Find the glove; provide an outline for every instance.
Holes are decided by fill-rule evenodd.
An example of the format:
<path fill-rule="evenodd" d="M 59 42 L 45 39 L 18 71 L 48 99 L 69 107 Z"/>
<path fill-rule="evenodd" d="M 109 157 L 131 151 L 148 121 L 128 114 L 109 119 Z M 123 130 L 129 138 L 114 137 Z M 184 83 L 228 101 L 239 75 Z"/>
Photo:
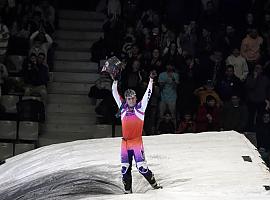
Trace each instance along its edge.
<path fill-rule="evenodd" d="M 157 75 L 156 71 L 154 70 L 150 72 L 150 76 L 148 76 L 152 79 L 154 79 Z"/>

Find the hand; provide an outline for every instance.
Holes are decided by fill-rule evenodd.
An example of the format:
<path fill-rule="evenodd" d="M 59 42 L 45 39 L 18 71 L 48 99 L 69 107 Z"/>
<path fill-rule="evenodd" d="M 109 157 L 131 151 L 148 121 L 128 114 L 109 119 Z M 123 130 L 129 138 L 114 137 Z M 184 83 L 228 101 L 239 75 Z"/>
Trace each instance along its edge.
<path fill-rule="evenodd" d="M 166 43 L 168 44 L 166 44 L 169 49 L 170 43 L 170 39 L 168 37 Z"/>
<path fill-rule="evenodd" d="M 270 101 L 269 100 L 265 100 L 266 105 L 265 109 L 269 111 L 270 109 Z"/>
<path fill-rule="evenodd" d="M 255 70 L 254 72 L 254 78 L 255 80 L 258 76 L 258 74 Z"/>
<path fill-rule="evenodd" d="M 213 119 L 211 115 L 209 114 L 206 115 L 206 116 L 210 123 L 211 122 L 212 122 Z"/>
<path fill-rule="evenodd" d="M 152 79 L 154 79 L 157 75 L 156 71 L 154 70 L 150 72 L 150 76 L 148 76 Z"/>

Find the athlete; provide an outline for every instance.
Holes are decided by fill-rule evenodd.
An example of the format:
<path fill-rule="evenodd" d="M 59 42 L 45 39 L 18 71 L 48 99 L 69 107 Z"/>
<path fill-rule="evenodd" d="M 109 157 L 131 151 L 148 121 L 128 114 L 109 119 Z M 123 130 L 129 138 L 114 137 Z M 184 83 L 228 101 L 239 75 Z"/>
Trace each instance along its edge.
<path fill-rule="evenodd" d="M 113 96 L 120 110 L 120 114 L 122 123 L 122 139 L 121 150 L 122 180 L 124 185 L 125 193 L 132 193 L 132 175 L 131 173 L 133 156 L 136 163 L 136 166 L 138 170 L 146 179 L 154 189 L 158 189 L 162 187 L 156 182 L 154 175 L 148 167 L 145 158 L 142 138 L 142 134 L 144 122 L 144 118 L 145 112 L 147 105 L 152 93 L 153 79 L 156 75 L 156 71 L 152 71 L 150 74 L 150 78 L 148 86 L 146 91 L 141 101 L 138 104 L 135 91 L 130 89 L 126 90 L 124 94 L 125 98 L 124 100 L 119 94 L 117 88 L 118 81 L 115 78 L 112 86 L 112 90 Z"/>

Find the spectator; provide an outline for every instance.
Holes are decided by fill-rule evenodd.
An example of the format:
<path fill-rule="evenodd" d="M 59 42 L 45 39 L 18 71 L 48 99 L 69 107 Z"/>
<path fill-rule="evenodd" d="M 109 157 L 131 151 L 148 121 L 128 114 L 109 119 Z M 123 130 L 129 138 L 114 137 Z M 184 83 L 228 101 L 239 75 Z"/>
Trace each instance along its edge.
<path fill-rule="evenodd" d="M 220 112 L 217 106 L 216 105 L 216 100 L 213 96 L 209 95 L 206 98 L 206 103 L 200 106 L 198 110 L 196 122 L 197 128 L 197 132 L 214 131 L 218 131 L 219 129 L 219 118 Z"/>
<path fill-rule="evenodd" d="M 212 34 L 207 28 L 203 28 L 201 32 L 200 37 L 198 39 L 198 47 L 197 51 L 198 55 L 202 55 L 203 53 L 203 56 L 210 56 L 211 52 L 213 51 L 214 43 Z"/>
<path fill-rule="evenodd" d="M 5 65 L 4 64 L 0 62 L 0 97 L 2 94 L 2 87 L 4 83 L 8 76 L 8 72 Z"/>
<path fill-rule="evenodd" d="M 175 132 L 175 133 L 179 134 L 186 133 L 195 133 L 196 131 L 196 123 L 192 118 L 192 114 L 188 112 L 184 112 L 186 113 L 183 116 L 183 120 L 181 120 L 179 126 Z"/>
<path fill-rule="evenodd" d="M 219 17 L 213 1 L 212 0 L 208 0 L 210 1 L 207 1 L 205 9 L 203 12 L 201 17 L 200 18 L 200 24 L 204 27 L 206 27 L 209 31 L 213 32 L 212 31 L 216 30 L 219 21 Z"/>
<path fill-rule="evenodd" d="M 231 64 L 226 67 L 225 76 L 223 77 L 218 81 L 217 88 L 218 93 L 221 98 L 223 102 L 229 101 L 231 98 L 232 94 L 237 94 L 240 96 L 242 96 L 242 85 L 240 79 L 235 76 L 234 73 L 234 68 Z"/>
<path fill-rule="evenodd" d="M 240 39 L 236 32 L 236 31 L 233 26 L 227 24 L 225 34 L 224 36 L 220 38 L 219 43 L 219 47 L 222 48 L 223 55 L 226 57 L 230 55 L 232 49 L 233 49 L 240 46 Z"/>
<path fill-rule="evenodd" d="M 170 41 L 171 43 L 169 35 L 169 31 L 166 23 L 161 23 L 161 27 L 160 42 L 160 50 L 163 51 L 167 45 L 167 41 Z"/>
<path fill-rule="evenodd" d="M 179 62 L 180 58 L 181 54 L 182 56 L 182 51 L 181 47 L 176 45 L 176 43 L 168 41 L 167 46 L 164 50 L 163 53 L 163 61 L 162 61 L 164 65 L 166 65 L 170 63 L 171 63 L 175 66 L 178 67 Z"/>
<path fill-rule="evenodd" d="M 46 28 L 46 32 L 51 33 L 53 33 L 55 28 L 54 29 L 55 21 L 55 10 L 53 6 L 51 6 L 48 0 L 41 0 L 40 4 L 35 8 L 35 11 L 40 12 L 43 24 L 47 29 Z M 51 31 L 48 31 L 49 30 Z"/>
<path fill-rule="evenodd" d="M 160 53 L 158 49 L 153 49 L 151 58 L 150 60 L 146 60 L 145 66 L 145 70 L 149 73 L 150 71 L 154 70 L 156 71 L 158 75 L 162 72 L 163 72 L 167 69 L 165 69 L 163 64 L 162 63 L 162 59 L 160 55 Z"/>
<path fill-rule="evenodd" d="M 245 81 L 249 72 L 247 63 L 245 59 L 240 54 L 240 53 L 239 49 L 235 48 L 236 49 L 233 49 L 232 53 L 226 60 L 226 65 L 232 65 L 234 68 L 234 75 L 240 79 L 243 83 Z"/>
<path fill-rule="evenodd" d="M 134 60 L 131 65 L 131 69 L 129 69 L 129 65 L 123 72 L 123 76 L 122 85 L 124 90 L 128 88 L 135 90 L 137 93 L 138 98 L 140 98 L 140 90 L 141 84 L 143 80 L 141 68 L 141 62 L 138 60 Z"/>
<path fill-rule="evenodd" d="M 226 103 L 225 104 L 222 110 L 221 115 L 221 130 L 227 131 L 232 130 L 238 131 L 239 133 L 243 133 L 245 130 L 247 124 L 248 116 L 248 110 L 245 104 L 242 103 L 241 105 L 240 101 L 240 97 L 237 95 L 232 95 L 231 100 L 230 102 Z"/>
<path fill-rule="evenodd" d="M 195 95 L 199 98 L 201 106 L 205 104 L 207 101 L 206 102 L 207 96 L 209 96 L 210 95 L 215 98 L 217 108 L 223 105 L 223 103 L 219 96 L 214 89 L 214 88 L 212 80 L 208 80 L 203 86 L 198 88 L 194 91 L 194 95 Z"/>
<path fill-rule="evenodd" d="M 190 55 L 194 56 L 196 52 L 196 47 L 195 49 L 197 42 L 197 25 L 195 21 L 192 21 L 188 24 L 186 24 L 185 23 L 183 32 L 180 32 L 179 36 L 177 38 L 177 42 L 178 50 L 181 46 L 182 51 L 185 52 Z"/>
<path fill-rule="evenodd" d="M 37 56 L 41 53 L 43 53 L 45 55 L 44 64 L 47 64 L 47 54 L 49 49 L 50 49 L 53 42 L 52 38 L 46 33 L 43 26 L 41 26 L 39 30 L 39 31 L 34 32 L 30 37 L 30 50 L 29 54 L 34 54 Z"/>
<path fill-rule="evenodd" d="M 256 129 L 256 130 L 257 148 L 260 149 L 264 148 L 263 149 L 268 152 L 270 151 L 270 116 L 269 112 L 265 111 L 262 115 L 262 120 L 260 120 L 261 122 L 257 124 Z"/>
<path fill-rule="evenodd" d="M 254 122 L 257 121 L 255 117 L 256 115 L 258 120 L 260 118 L 262 113 L 265 108 L 265 100 L 269 99 L 269 87 L 270 85 L 269 80 L 262 72 L 262 66 L 258 64 L 255 67 L 254 71 L 248 75 L 246 82 L 247 103 L 249 111 L 248 130 L 253 132 L 254 128 Z"/>
<path fill-rule="evenodd" d="M 158 134 L 166 134 L 171 133 L 171 134 L 175 132 L 175 127 L 174 122 L 170 113 L 165 113 L 162 119 L 159 124 L 158 130 Z"/>
<path fill-rule="evenodd" d="M 96 102 L 96 99 L 105 99 L 110 98 L 112 97 L 111 92 L 111 86 L 112 82 L 110 76 L 107 72 L 101 72 L 100 76 L 98 80 L 96 80 L 95 85 L 91 87 L 89 92 L 88 96 L 92 101 L 92 102 L 95 106 Z"/>
<path fill-rule="evenodd" d="M 164 116 L 167 108 L 171 114 L 173 119 L 175 119 L 176 115 L 175 108 L 176 110 L 177 90 L 177 86 L 179 83 L 179 78 L 178 74 L 174 72 L 174 70 L 173 65 L 169 64 L 167 64 L 166 69 L 167 67 L 167 71 L 163 72 L 159 75 L 158 81 L 160 86 L 161 96 L 159 108 L 160 110 L 160 117 Z"/>
<path fill-rule="evenodd" d="M 119 0 L 108 0 L 107 10 L 107 14 L 108 16 L 112 16 L 115 19 L 119 17 L 120 15 L 121 17 L 121 4 Z"/>
<path fill-rule="evenodd" d="M 243 40 L 241 46 L 241 54 L 247 61 L 250 73 L 251 72 L 252 72 L 254 68 L 256 62 L 260 59 L 261 55 L 260 50 L 261 52 L 261 47 L 263 43 L 263 39 L 262 37 L 258 35 L 257 29 L 253 28 L 254 29 L 251 29 L 247 35 Z"/>
<path fill-rule="evenodd" d="M 208 80 L 212 80 L 213 81 L 213 85 L 216 86 L 217 81 L 224 72 L 225 63 L 224 63 L 223 59 L 223 55 L 221 51 L 219 50 L 214 50 L 210 56 L 206 58 L 201 58 L 200 61 L 201 61 L 200 63 L 202 67 L 200 71 L 200 74 L 202 82 L 204 82 Z"/>
<path fill-rule="evenodd" d="M 270 55 L 270 13 L 265 13 L 264 18 L 264 20 L 261 26 L 261 30 L 263 38 L 264 42 L 265 41 L 266 50 L 265 54 L 266 52 L 266 57 L 269 57 Z"/>
<path fill-rule="evenodd" d="M 37 58 L 35 54 L 31 54 L 29 63 L 25 66 L 24 71 L 24 80 L 26 85 L 25 90 L 25 94 L 26 96 L 33 95 L 37 94 L 40 95 L 44 105 L 46 105 L 47 97 L 47 88 L 46 88 L 49 78 L 48 68 L 44 63 L 45 58 L 45 54 L 43 53 L 39 53 Z"/>
<path fill-rule="evenodd" d="M 2 18 L 0 15 L 0 62 L 4 62 L 7 50 L 8 44 L 9 39 L 10 35 L 8 27 L 3 23 Z"/>
<path fill-rule="evenodd" d="M 198 102 L 196 96 L 194 95 L 194 91 L 200 84 L 200 73 L 199 75 L 200 66 L 197 59 L 193 58 L 190 54 L 185 57 L 185 61 L 183 65 L 180 73 L 180 77 L 182 77 L 182 82 L 181 87 L 178 88 L 179 99 L 178 97 L 177 102 L 177 114 L 182 114 L 187 108 L 193 112 L 197 111 L 197 104 Z"/>
<path fill-rule="evenodd" d="M 29 45 L 30 29 L 30 25 L 28 21 L 28 19 L 26 15 L 24 15 L 21 22 L 18 20 L 13 22 L 11 30 L 11 36 L 9 42 L 9 55 L 16 55 L 27 56 L 29 51 Z"/>
<path fill-rule="evenodd" d="M 253 13 L 249 13 L 251 12 L 247 13 L 245 17 L 245 21 L 243 25 L 242 23 L 242 28 L 243 30 L 241 32 L 243 36 L 244 36 L 257 25 L 255 21 Z"/>

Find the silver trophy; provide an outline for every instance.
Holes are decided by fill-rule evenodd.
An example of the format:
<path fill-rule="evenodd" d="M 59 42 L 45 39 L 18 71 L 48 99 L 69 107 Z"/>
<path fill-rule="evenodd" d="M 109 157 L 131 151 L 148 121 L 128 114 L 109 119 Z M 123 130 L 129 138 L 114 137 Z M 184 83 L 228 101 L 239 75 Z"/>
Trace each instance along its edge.
<path fill-rule="evenodd" d="M 106 60 L 104 66 L 102 68 L 101 72 L 105 71 L 109 73 L 112 77 L 114 79 L 115 79 L 120 76 L 120 74 L 123 68 L 123 63 L 115 56 L 112 57 Z"/>

